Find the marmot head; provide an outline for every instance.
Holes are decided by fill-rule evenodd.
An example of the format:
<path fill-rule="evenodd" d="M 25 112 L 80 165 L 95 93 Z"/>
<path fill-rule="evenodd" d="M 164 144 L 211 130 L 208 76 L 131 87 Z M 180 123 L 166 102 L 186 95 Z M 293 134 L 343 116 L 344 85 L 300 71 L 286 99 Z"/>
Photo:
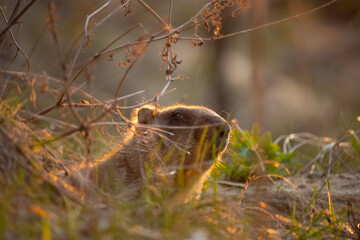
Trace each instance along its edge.
<path fill-rule="evenodd" d="M 193 106 L 175 105 L 170 107 L 159 109 L 149 106 L 145 106 L 139 109 L 135 112 L 140 128 L 146 143 L 150 148 L 155 149 L 153 155 L 154 161 L 163 161 L 158 164 L 166 166 L 169 170 L 174 169 L 195 169 L 204 171 L 210 168 L 218 157 L 225 149 L 227 145 L 229 136 L 230 128 L 229 124 L 221 117 L 213 111 L 207 108 L 198 106 Z"/>

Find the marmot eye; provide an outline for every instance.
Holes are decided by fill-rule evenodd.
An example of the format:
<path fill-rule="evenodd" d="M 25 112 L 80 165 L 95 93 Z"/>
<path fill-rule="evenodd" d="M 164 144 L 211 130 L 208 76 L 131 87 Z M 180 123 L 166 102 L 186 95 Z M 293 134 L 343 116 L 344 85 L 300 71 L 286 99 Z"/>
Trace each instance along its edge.
<path fill-rule="evenodd" d="M 184 116 L 180 113 L 174 113 L 176 114 L 172 115 L 172 120 L 175 122 L 185 122 L 185 120 Z"/>

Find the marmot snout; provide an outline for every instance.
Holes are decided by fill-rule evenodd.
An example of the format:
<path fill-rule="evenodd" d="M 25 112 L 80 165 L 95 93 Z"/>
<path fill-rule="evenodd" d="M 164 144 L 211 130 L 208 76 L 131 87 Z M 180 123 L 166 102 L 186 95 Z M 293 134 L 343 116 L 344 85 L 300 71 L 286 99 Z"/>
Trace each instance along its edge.
<path fill-rule="evenodd" d="M 175 144 L 182 147 L 188 151 L 188 156 L 184 159 L 187 164 L 201 163 L 205 161 L 216 160 L 217 156 L 223 152 L 227 145 L 230 128 L 229 124 L 220 116 L 211 110 L 203 107 L 193 106 L 176 105 L 174 106 L 156 110 L 152 108 L 146 107 L 140 108 L 137 113 L 138 119 L 138 123 L 150 125 L 171 133 L 171 135 L 162 136 L 153 131 L 150 137 L 154 143 L 160 142 L 167 151 L 176 148 Z M 179 156 L 177 157 L 171 157 L 175 164 L 183 157 Z M 173 155 L 180 154 L 181 156 L 181 151 L 174 151 Z"/>

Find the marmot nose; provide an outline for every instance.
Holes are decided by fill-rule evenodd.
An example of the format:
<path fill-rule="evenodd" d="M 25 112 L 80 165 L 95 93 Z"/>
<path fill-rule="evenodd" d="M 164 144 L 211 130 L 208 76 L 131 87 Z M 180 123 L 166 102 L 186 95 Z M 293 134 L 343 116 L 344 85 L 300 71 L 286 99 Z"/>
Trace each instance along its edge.
<path fill-rule="evenodd" d="M 218 134 L 216 141 L 216 149 L 218 153 L 224 151 L 227 146 L 229 137 L 230 127 L 227 123 L 219 127 L 219 131 Z"/>

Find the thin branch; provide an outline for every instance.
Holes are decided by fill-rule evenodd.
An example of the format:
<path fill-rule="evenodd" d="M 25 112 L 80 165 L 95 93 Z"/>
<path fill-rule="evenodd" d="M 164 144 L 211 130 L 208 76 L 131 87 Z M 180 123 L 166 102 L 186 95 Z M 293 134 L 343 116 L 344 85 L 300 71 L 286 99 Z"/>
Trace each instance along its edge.
<path fill-rule="evenodd" d="M 9 19 L 10 21 L 15 18 L 15 17 L 19 11 L 21 2 L 23 0 L 17 0 L 17 1 L 16 5 L 15 5 L 13 10 L 11 14 Z"/>
<path fill-rule="evenodd" d="M 14 43 L 18 50 L 19 51 L 22 53 L 26 61 L 27 65 L 27 72 L 31 71 L 30 70 L 30 62 L 28 56 L 26 54 L 21 48 L 17 42 L 13 34 L 11 29 L 9 29 L 10 35 Z M 8 24 L 8 20 L 7 20 L 4 12 L 1 6 L 0 5 L 0 10 L 4 19 L 5 23 Z"/>
<path fill-rule="evenodd" d="M 203 11 L 211 5 L 214 3 L 211 0 L 210 2 L 204 5 L 193 17 L 186 22 L 181 25 L 175 29 L 173 30 L 171 34 L 175 33 L 175 32 L 183 30 L 183 28 L 185 28 L 188 24 L 193 23 L 194 19 L 197 19 Z"/>
<path fill-rule="evenodd" d="M 143 90 L 133 93 L 120 97 L 119 98 L 106 101 L 105 103 L 113 103 L 114 101 L 118 101 L 129 98 L 134 96 L 145 92 L 147 90 Z"/>
<path fill-rule="evenodd" d="M 223 39 L 232 37 L 250 32 L 265 28 L 285 22 L 301 17 L 305 15 L 313 13 L 334 3 L 340 1 L 338 0 L 332 0 L 328 2 L 317 7 L 293 16 L 292 16 L 282 19 L 270 22 L 262 25 L 247 29 L 237 32 L 224 35 L 216 37 L 206 38 L 202 38 L 202 40 L 206 41 L 210 41 Z M 197 38 L 187 37 L 181 37 L 178 39 L 187 40 L 197 40 Z"/>
<path fill-rule="evenodd" d="M 121 38 L 139 26 L 142 26 L 142 24 L 136 24 L 130 28 L 113 41 L 109 44 L 97 54 L 94 55 L 91 59 L 91 60 L 86 63 L 72 79 L 70 85 L 74 83 L 75 81 L 86 68 L 86 67 L 101 56 L 104 54 L 100 54 L 103 52 L 109 47 Z M 59 98 L 59 99 L 54 105 L 50 106 L 44 110 L 43 110 L 37 114 L 41 115 L 45 114 L 53 110 L 62 105 L 66 98 L 64 100 L 65 92 L 63 92 Z M 70 49 L 72 49 L 72 48 L 76 42 L 76 40 L 73 45 Z M 80 52 L 78 50 L 77 54 Z M 79 50 L 81 48 L 77 49 Z M 68 53 L 70 51 L 69 49 Z"/>
<path fill-rule="evenodd" d="M 247 33 L 261 29 L 271 26 L 277 25 L 281 23 L 295 19 L 311 13 L 315 12 L 332 4 L 340 0 L 331 0 L 331 1 L 311 10 L 286 18 L 267 23 L 262 25 L 247 29 L 238 32 L 217 37 L 211 38 L 205 38 L 201 40 L 208 41 L 219 40 L 225 38 L 231 37 Z M 170 32 L 162 36 L 152 38 L 153 42 L 165 39 L 171 35 L 175 34 L 179 32 L 184 29 L 187 25 L 193 22 L 193 19 L 197 18 L 208 6 L 212 4 L 212 2 L 210 2 L 203 6 L 203 7 L 200 11 L 189 20 L 183 24 L 176 28 L 175 28 Z M 125 43 L 119 46 L 108 50 L 102 53 L 107 54 L 112 53 L 124 48 L 136 45 L 145 44 L 150 40 L 145 40 L 143 41 L 138 41 Z M 196 38 L 186 37 L 179 37 L 179 39 L 184 40 L 197 40 Z"/>
<path fill-rule="evenodd" d="M 334 157 L 338 160 L 339 160 L 342 165 L 347 169 L 347 171 L 351 173 L 351 174 L 355 174 L 355 172 L 349 165 L 344 162 L 340 156 L 343 151 L 342 150 L 344 149 L 341 149 L 340 153 L 334 154 Z"/>
<path fill-rule="evenodd" d="M 41 31 L 39 35 L 34 42 L 35 42 L 34 44 L 29 51 L 28 55 L 29 57 L 30 60 L 32 56 L 37 49 L 37 47 L 41 45 L 41 41 L 45 34 L 47 27 L 46 29 L 46 24 L 44 24 L 44 25 L 41 29 Z"/>
<path fill-rule="evenodd" d="M 16 53 L 15 54 L 12 59 L 6 67 L 5 69 L 9 69 L 16 59 L 18 55 L 19 50 L 17 49 Z"/>
<path fill-rule="evenodd" d="M 4 70 L 0 69 L 0 73 L 5 74 L 6 74 L 19 77 L 32 77 L 46 79 L 53 81 L 60 84 L 63 84 L 63 81 L 60 80 L 55 78 L 48 75 L 42 74 L 38 74 L 31 72 L 30 73 L 18 71 L 14 71 Z M 76 91 L 80 90 L 78 89 L 78 87 Z M 72 90 L 74 88 L 73 86 Z"/>
<path fill-rule="evenodd" d="M 143 53 L 148 46 L 148 43 L 147 45 L 143 47 L 143 48 L 140 52 L 135 58 L 130 65 L 126 70 L 124 74 L 117 87 L 114 98 L 113 105 L 115 107 L 117 103 L 118 95 L 123 84 L 128 74 L 135 64 L 139 58 Z"/>
<path fill-rule="evenodd" d="M 44 116 L 39 115 L 35 113 L 33 113 L 29 111 L 24 110 L 20 110 L 18 111 L 24 114 L 29 115 L 35 118 L 44 120 L 48 122 L 53 122 L 51 123 L 56 124 L 62 126 L 70 127 L 74 129 L 78 128 L 79 127 L 73 124 L 56 119 L 51 118 Z"/>
<path fill-rule="evenodd" d="M 71 54 L 73 50 L 79 41 L 81 40 L 84 35 L 84 31 L 83 31 L 79 34 L 78 35 L 72 43 L 69 48 L 66 52 L 65 58 L 65 62 L 68 62 Z"/>
<path fill-rule="evenodd" d="M 82 125 L 84 125 L 84 121 L 83 119 L 74 108 L 72 105 L 73 105 L 71 97 L 69 90 L 71 87 L 71 83 L 70 85 L 67 77 L 65 77 L 65 84 L 64 82 L 65 87 L 64 91 L 65 93 L 66 99 L 69 105 L 70 109 L 70 110 L 74 116 L 77 121 Z M 86 83 L 88 82 L 83 82 Z"/>
<path fill-rule="evenodd" d="M 322 147 L 326 144 L 333 142 L 334 140 L 331 139 L 327 137 L 319 137 L 313 134 L 304 132 L 299 132 L 301 133 L 294 133 L 287 136 L 285 136 L 285 139 L 283 145 L 283 152 L 286 153 L 290 153 L 294 151 L 296 149 L 304 145 L 309 143 Z M 293 147 L 292 147 L 290 143 L 292 141 L 296 141 L 301 142 Z M 278 140 L 273 143 L 275 143 L 279 142 L 279 140 Z"/>
<path fill-rule="evenodd" d="M 171 22 L 172 18 L 173 4 L 173 0 L 170 0 L 169 11 L 168 21 L 169 31 L 171 28 Z"/>
<path fill-rule="evenodd" d="M 117 108 L 117 109 L 122 110 L 138 108 L 140 107 L 156 101 L 159 96 L 159 95 L 151 99 L 143 102 L 142 103 L 130 106 L 118 107 Z M 176 88 L 174 88 L 162 94 L 161 96 L 163 96 L 171 92 L 176 90 Z"/>
<path fill-rule="evenodd" d="M 137 128 L 151 130 L 155 132 L 161 132 L 169 135 L 173 137 L 174 133 L 162 129 L 163 126 L 155 125 L 143 124 L 128 122 L 130 123 L 122 122 L 96 122 L 91 124 L 90 123 L 89 127 L 101 126 L 118 125 L 126 127 L 133 126 Z"/>
<path fill-rule="evenodd" d="M 34 54 L 38 47 L 39 46 L 41 45 L 41 41 L 45 34 L 47 28 L 46 27 L 46 22 L 41 29 L 41 31 L 39 35 L 34 42 L 34 45 L 32 46 L 28 52 L 28 59 L 31 59 L 32 55 Z M 26 63 L 25 63 L 19 68 L 22 69 L 23 69 L 23 68 Z"/>
<path fill-rule="evenodd" d="M 162 90 L 160 94 L 158 95 L 160 96 L 157 96 L 156 100 L 157 98 L 157 100 L 160 99 L 161 96 L 163 96 L 167 89 L 169 87 L 173 80 L 172 79 L 168 79 L 168 80 L 165 86 Z"/>
<path fill-rule="evenodd" d="M 12 27 L 27 10 L 37 1 L 35 0 L 31 0 L 31 2 L 30 2 L 24 7 L 20 13 L 16 15 L 17 16 L 10 20 L 10 21 L 2 31 L 0 34 L 0 39 L 5 35 L 8 30 Z"/>
<path fill-rule="evenodd" d="M 76 74 L 73 78 L 72 77 L 71 83 L 75 82 L 76 80 L 80 75 L 86 68 L 87 66 L 104 55 L 103 53 L 110 47 L 119 40 L 126 35 L 138 27 L 141 26 L 143 27 L 143 25 L 139 23 L 131 27 L 114 40 L 111 42 L 98 53 L 97 53 L 85 64 L 83 66 Z"/>
<path fill-rule="evenodd" d="M 107 2 L 99 8 L 89 15 L 87 15 L 87 16 L 84 27 L 84 34 L 86 38 L 88 35 L 88 24 L 91 18 L 102 10 L 109 5 L 112 1 L 113 0 L 110 0 Z M 95 29 L 95 28 L 96 27 L 92 28 Z"/>
<path fill-rule="evenodd" d="M 84 28 L 84 37 L 88 39 L 89 33 L 87 29 L 88 29 L 88 23 L 91 17 L 92 17 L 109 5 L 113 0 L 110 0 L 101 7 L 95 11 L 91 14 L 87 16 L 87 17 Z M 130 1 L 131 0 L 127 0 L 125 3 L 116 8 L 109 14 L 100 21 L 97 23 L 95 25 L 90 31 L 90 34 L 98 27 L 115 13 L 120 9 L 127 5 Z"/>
<path fill-rule="evenodd" d="M 43 110 L 36 114 L 40 115 L 43 115 L 49 112 L 50 112 L 56 108 L 61 106 L 63 103 L 67 98 L 66 98 L 64 99 L 63 100 L 63 101 L 55 103 L 55 104 L 50 106 Z M 87 82 L 83 82 L 82 84 L 73 91 L 68 95 L 70 96 L 74 94 L 78 91 L 84 87 L 89 83 Z M 31 118 L 26 121 L 29 122 L 30 122 L 35 119 L 33 118 Z M 72 90 L 72 87 L 71 88 Z"/>
<path fill-rule="evenodd" d="M 49 2 L 48 0 L 48 28 L 51 33 L 53 39 L 55 43 L 57 53 L 59 57 L 61 65 L 63 71 L 66 71 L 65 60 L 63 52 L 60 46 L 60 44 L 56 30 L 56 26 L 55 22 L 56 20 L 54 15 L 56 14 L 56 7 L 54 2 L 52 1 L 54 0 L 50 0 Z"/>
<path fill-rule="evenodd" d="M 137 128 L 142 128 L 166 133 L 167 134 L 172 135 L 174 134 L 166 130 L 168 129 L 171 130 L 175 129 L 179 130 L 180 129 L 187 129 L 185 130 L 194 129 L 201 129 L 213 127 L 218 127 L 216 126 L 222 125 L 222 123 L 214 124 L 207 124 L 196 126 L 178 126 L 160 125 L 156 125 L 142 124 L 130 122 L 103 122 L 93 121 L 86 126 L 82 125 L 64 133 L 60 134 L 60 135 L 48 140 L 38 143 L 38 145 L 49 143 L 60 139 L 64 137 L 69 136 L 79 131 L 83 131 L 85 127 L 86 128 L 89 127 L 93 127 L 105 125 L 113 125 L 130 126 L 134 126 Z"/>
<path fill-rule="evenodd" d="M 144 0 L 137 0 L 148 10 L 162 23 L 164 27 L 170 29 L 170 25 L 169 25 L 154 11 L 149 5 L 144 2 L 142 1 Z"/>
<path fill-rule="evenodd" d="M 323 159 L 326 153 L 329 151 L 329 154 L 333 155 L 332 154 L 333 148 L 337 146 L 341 146 L 341 143 L 344 142 L 348 140 L 355 135 L 360 133 L 360 129 L 359 129 L 356 131 L 351 130 L 350 133 L 352 135 L 349 135 L 337 141 L 335 141 L 331 142 L 324 147 L 316 156 L 313 160 L 303 167 L 301 170 L 302 173 L 308 168 L 314 164 L 314 163 L 320 159 Z M 329 163 L 330 165 L 332 161 L 332 157 L 329 156 Z M 329 171 L 328 169 L 328 173 L 329 175 Z"/>
<path fill-rule="evenodd" d="M 210 3 L 205 4 L 192 18 L 178 27 L 174 29 L 173 29 L 165 35 L 157 37 L 158 33 L 153 35 L 153 37 L 152 41 L 157 41 L 165 39 L 171 35 L 175 34 L 179 32 L 185 27 L 189 24 L 193 22 L 193 19 L 197 18 L 208 6 L 212 5 L 212 2 L 208 2 Z M 123 48 L 129 47 L 131 46 L 143 44 L 148 42 L 146 40 L 144 41 L 137 41 L 130 43 L 129 42 L 121 45 L 112 49 L 110 49 L 104 52 L 103 54 L 106 54 L 115 52 Z"/>
<path fill-rule="evenodd" d="M 131 63 L 129 67 L 127 68 L 118 85 L 115 94 L 113 104 L 113 108 L 117 107 L 116 106 L 118 95 L 123 84 L 128 74 L 135 64 L 139 58 L 144 52 L 147 48 L 150 43 L 151 43 L 151 38 L 150 41 L 142 48 L 140 52 Z M 92 123 L 97 121 L 106 115 L 111 109 L 110 107 L 108 110 L 101 114 L 90 123 Z M 122 116 L 120 112 L 118 112 L 122 118 L 122 119 L 126 121 L 127 120 L 126 118 Z"/>
<path fill-rule="evenodd" d="M 58 104 L 62 102 L 65 95 L 69 95 L 66 92 L 67 88 L 71 86 L 72 85 L 74 81 L 70 81 L 71 75 L 72 77 L 72 72 L 81 50 L 84 46 L 87 40 L 88 42 L 89 35 L 87 30 L 88 26 L 88 22 L 90 18 L 100 11 L 112 1 L 113 0 L 110 0 L 104 5 L 89 16 L 87 18 L 84 29 L 84 36 L 81 44 L 76 52 L 76 53 L 73 60 L 70 65 L 68 72 L 65 77 L 65 81 L 66 83 L 65 87 L 64 92 L 59 99 L 60 100 L 56 103 Z M 106 20 L 121 8 L 125 6 L 130 0 L 128 0 L 123 4 L 121 5 L 109 14 L 108 16 L 103 19 L 92 28 L 91 31 L 93 31 L 98 27 Z M 82 119 L 81 118 L 72 108 L 72 111 L 77 119 L 78 121 Z M 71 99 L 67 98 L 67 100 L 71 107 Z"/>
<path fill-rule="evenodd" d="M 95 104 L 85 103 L 74 103 L 73 106 L 74 107 L 82 108 L 87 107 L 91 107 L 89 108 L 96 107 L 105 107 L 105 104 L 110 104 L 114 102 L 115 100 L 113 99 L 111 100 L 109 100 L 103 103 L 101 101 L 97 101 L 100 102 Z M 130 94 L 117 98 L 116 101 L 121 101 L 119 100 L 127 99 L 131 97 L 145 92 L 145 90 L 141 90 L 143 91 L 140 91 Z M 69 105 L 67 104 L 62 104 L 61 107 L 69 107 Z M 123 109 L 122 107 L 118 107 L 115 109 Z"/>
<path fill-rule="evenodd" d="M 244 188 L 246 185 L 247 184 L 234 182 L 222 180 L 217 179 L 217 180 L 210 179 L 210 181 L 215 183 L 220 184 L 231 186 L 234 186 Z"/>
<path fill-rule="evenodd" d="M 100 55 L 110 47 L 126 35 L 135 29 L 139 27 L 142 27 L 145 31 L 146 34 L 148 34 L 147 30 L 145 28 L 142 23 L 138 23 L 134 25 L 124 32 L 118 37 L 116 38 L 102 49 L 99 53 L 95 54 L 94 58 L 98 57 Z"/>
<path fill-rule="evenodd" d="M 167 73 L 166 79 L 167 77 L 167 82 L 165 86 L 162 90 L 160 94 L 156 97 L 156 101 L 160 100 L 160 98 L 166 91 L 173 81 L 177 79 L 176 78 L 172 78 L 171 73 L 172 75 L 171 64 L 172 56 L 171 45 L 172 47 L 171 39 L 170 35 L 168 39 L 165 41 L 169 41 L 166 44 L 166 54 L 167 56 L 166 61 L 167 69 L 166 73 Z M 168 27 L 168 32 L 170 33 L 172 29 L 171 28 L 172 9 L 173 5 L 173 0 L 170 0 L 169 12 Z"/>

